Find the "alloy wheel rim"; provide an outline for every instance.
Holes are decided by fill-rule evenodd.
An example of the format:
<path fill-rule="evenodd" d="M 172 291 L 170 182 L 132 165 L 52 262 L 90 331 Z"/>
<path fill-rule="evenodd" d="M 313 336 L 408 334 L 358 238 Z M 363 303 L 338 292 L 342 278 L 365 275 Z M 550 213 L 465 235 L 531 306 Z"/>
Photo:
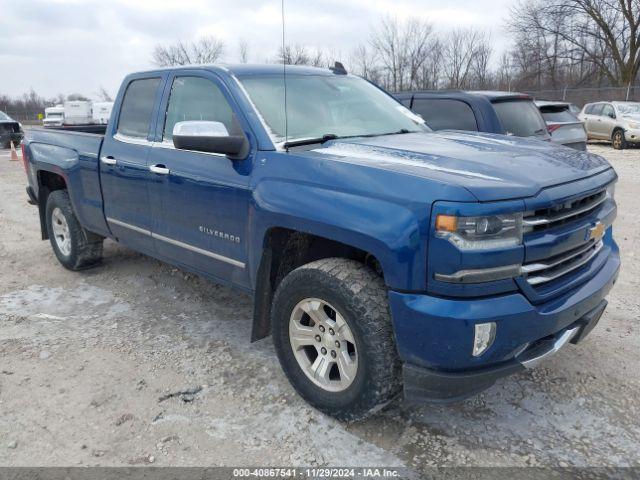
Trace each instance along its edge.
<path fill-rule="evenodd" d="M 614 146 L 618 148 L 619 148 L 622 142 L 621 136 L 620 132 L 617 132 L 614 137 Z"/>
<path fill-rule="evenodd" d="M 56 207 L 52 212 L 52 228 L 56 244 L 61 253 L 65 256 L 68 256 L 71 252 L 71 239 L 69 227 L 67 221 L 60 208 Z"/>
<path fill-rule="evenodd" d="M 289 334 L 290 344 L 297 362 L 304 373 L 314 384 L 327 391 L 338 392 L 345 390 L 354 382 L 358 369 L 358 357 L 355 340 L 352 331 L 341 313 L 328 303 L 316 298 L 307 298 L 298 303 L 294 308 L 291 315 L 289 325 Z"/>

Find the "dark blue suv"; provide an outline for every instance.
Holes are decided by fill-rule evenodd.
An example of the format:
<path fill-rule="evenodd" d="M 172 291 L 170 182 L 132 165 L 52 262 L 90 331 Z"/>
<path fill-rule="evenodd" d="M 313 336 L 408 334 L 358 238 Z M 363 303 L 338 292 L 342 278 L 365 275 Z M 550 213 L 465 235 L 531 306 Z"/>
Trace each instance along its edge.
<path fill-rule="evenodd" d="M 419 91 L 415 92 L 404 92 L 394 95 L 398 100 L 414 112 L 422 116 L 428 125 L 434 130 L 465 130 L 536 138 L 547 141 L 551 138 L 544 120 L 530 96 L 518 93 L 486 91 Z"/>

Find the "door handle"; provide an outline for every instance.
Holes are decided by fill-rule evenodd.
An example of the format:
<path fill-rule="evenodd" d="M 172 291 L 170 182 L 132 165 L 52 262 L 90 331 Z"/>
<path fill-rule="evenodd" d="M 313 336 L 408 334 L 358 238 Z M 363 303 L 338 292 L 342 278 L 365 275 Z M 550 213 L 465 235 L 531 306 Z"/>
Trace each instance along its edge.
<path fill-rule="evenodd" d="M 100 161 L 106 165 L 115 165 L 117 164 L 117 160 L 112 156 L 102 156 Z"/>
<path fill-rule="evenodd" d="M 149 166 L 149 170 L 153 173 L 164 175 L 168 175 L 170 172 L 169 168 L 166 168 L 164 165 L 158 164 L 154 165 Z"/>

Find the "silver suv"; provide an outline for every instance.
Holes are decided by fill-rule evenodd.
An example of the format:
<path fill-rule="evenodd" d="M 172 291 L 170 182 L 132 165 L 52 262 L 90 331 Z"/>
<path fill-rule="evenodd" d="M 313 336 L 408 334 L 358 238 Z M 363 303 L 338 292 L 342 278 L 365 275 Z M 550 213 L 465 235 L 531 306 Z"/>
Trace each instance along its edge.
<path fill-rule="evenodd" d="M 636 102 L 604 102 L 592 103 L 585 105 L 578 117 L 584 122 L 589 140 L 610 140 L 615 149 L 622 149 L 627 147 L 631 144 L 640 144 L 640 103 Z"/>

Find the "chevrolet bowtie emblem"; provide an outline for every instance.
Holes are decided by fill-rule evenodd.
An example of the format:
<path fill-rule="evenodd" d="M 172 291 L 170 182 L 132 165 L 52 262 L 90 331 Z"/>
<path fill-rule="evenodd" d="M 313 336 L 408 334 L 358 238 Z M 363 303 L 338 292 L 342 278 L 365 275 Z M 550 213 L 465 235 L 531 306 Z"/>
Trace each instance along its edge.
<path fill-rule="evenodd" d="M 588 241 L 593 240 L 598 241 L 604 236 L 605 230 L 605 225 L 601 222 L 597 222 L 594 226 L 587 229 L 586 238 L 584 239 Z"/>

